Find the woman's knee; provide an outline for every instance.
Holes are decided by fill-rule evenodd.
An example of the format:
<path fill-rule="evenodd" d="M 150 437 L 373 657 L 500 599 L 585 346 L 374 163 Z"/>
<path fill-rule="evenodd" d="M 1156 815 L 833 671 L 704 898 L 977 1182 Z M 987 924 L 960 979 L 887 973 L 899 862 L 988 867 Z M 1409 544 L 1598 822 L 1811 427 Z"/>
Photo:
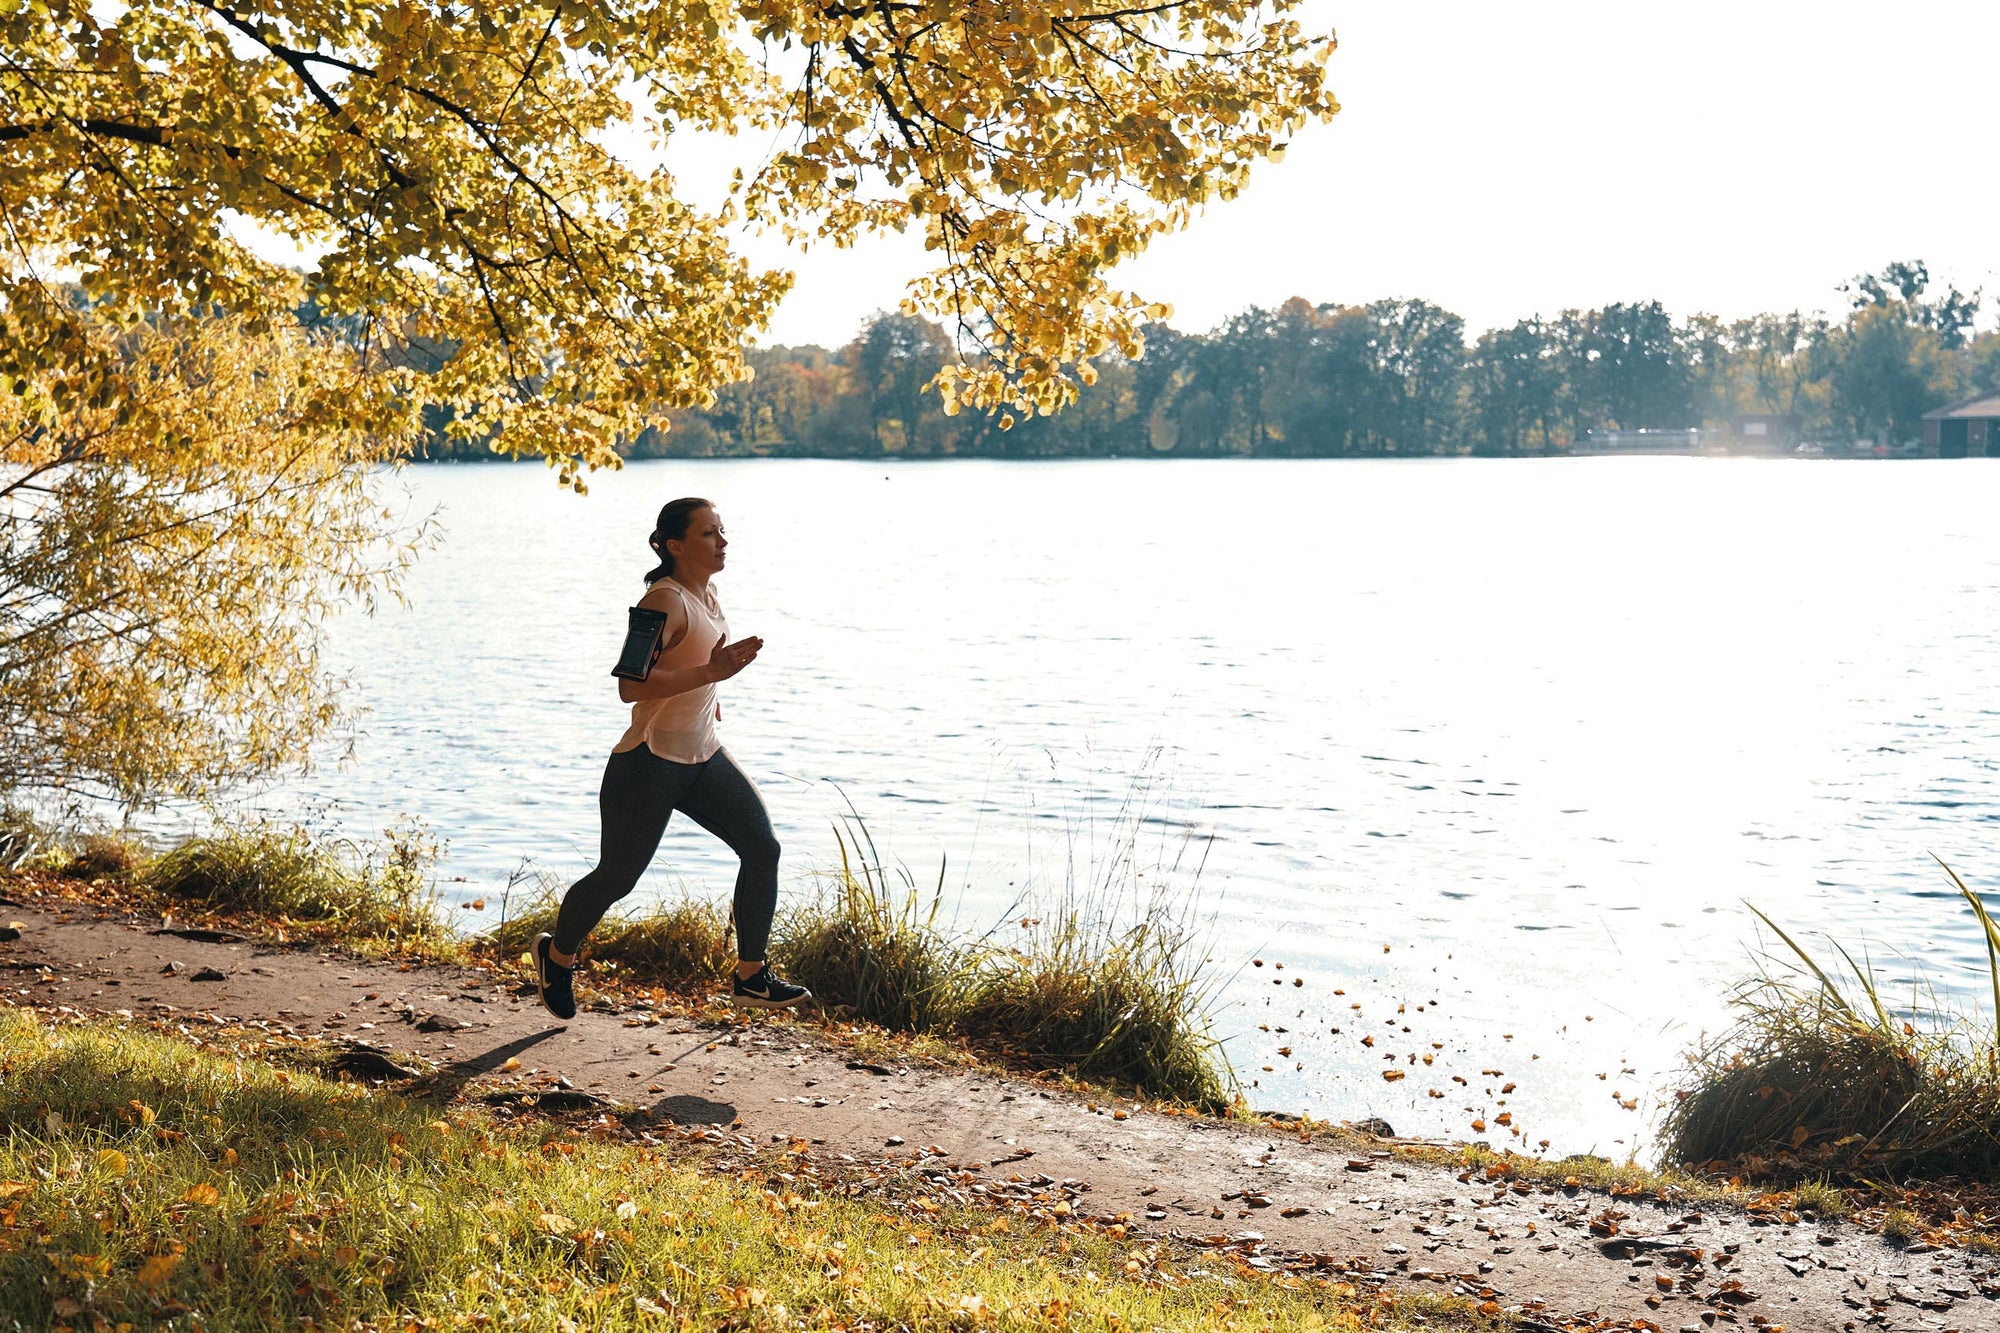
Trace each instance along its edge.
<path fill-rule="evenodd" d="M 767 866 L 775 867 L 779 861 L 781 853 L 781 845 L 774 833 L 767 829 L 744 839 L 737 849 L 739 857 L 746 865 Z"/>
<path fill-rule="evenodd" d="M 588 892 L 608 904 L 619 901 L 633 892 L 646 868 L 644 863 L 635 866 L 614 861 L 601 862 L 589 878 L 590 884 Z"/>

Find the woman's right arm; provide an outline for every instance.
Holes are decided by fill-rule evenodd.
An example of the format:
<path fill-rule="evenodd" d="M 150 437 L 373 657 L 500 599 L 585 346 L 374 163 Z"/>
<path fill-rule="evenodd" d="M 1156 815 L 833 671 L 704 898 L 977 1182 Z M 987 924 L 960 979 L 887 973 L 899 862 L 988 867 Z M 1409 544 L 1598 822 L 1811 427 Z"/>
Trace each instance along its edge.
<path fill-rule="evenodd" d="M 729 644 L 718 643 L 706 663 L 663 670 L 654 668 L 642 682 L 619 678 L 620 701 L 631 703 L 669 698 L 730 678 L 754 660 L 763 642 L 754 636 Z M 663 585 L 649 591 L 637 605 L 665 613 L 668 617 L 655 646 L 654 661 L 683 638 L 690 628 L 685 604 L 677 590 Z"/>
<path fill-rule="evenodd" d="M 620 678 L 620 698 L 627 703 L 668 698 L 731 678 L 754 661 L 764 643 L 760 637 L 750 636 L 732 643 L 717 643 L 707 662 L 697 665 L 652 672 L 643 682 Z"/>

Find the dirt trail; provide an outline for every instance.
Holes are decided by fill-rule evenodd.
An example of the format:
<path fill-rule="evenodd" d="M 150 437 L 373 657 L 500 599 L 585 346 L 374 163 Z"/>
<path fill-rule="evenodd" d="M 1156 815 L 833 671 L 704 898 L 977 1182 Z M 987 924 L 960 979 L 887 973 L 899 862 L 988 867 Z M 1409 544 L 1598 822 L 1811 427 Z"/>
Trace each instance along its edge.
<path fill-rule="evenodd" d="M 1654 1325 L 1671 1333 L 1737 1324 L 1804 1330 L 2000 1330 L 2000 1267 L 1988 1258 L 1896 1248 L 1847 1225 L 1781 1224 L 1741 1213 L 1486 1181 L 1392 1157 L 1379 1143 L 1303 1141 L 1263 1127 L 1099 1107 L 1035 1084 L 982 1073 L 866 1064 L 820 1036 L 812 1022 L 711 1023 L 635 1010 L 584 1013 L 562 1025 L 517 991 L 522 978 L 466 969 L 374 963 L 243 939 L 162 934 L 159 921 L 100 920 L 72 906 L 35 900 L 0 907 L 0 920 L 21 923 L 21 938 L 0 944 L 0 998 L 12 1004 L 198 1025 L 241 1022 L 420 1055 L 437 1064 L 430 1091 L 471 1097 L 554 1090 L 594 1094 L 664 1121 L 728 1126 L 759 1141 L 794 1136 L 864 1160 L 905 1153 L 972 1170 L 1003 1195 L 1011 1178 L 1068 1195 L 1087 1214 L 1131 1213 L 1137 1234 L 1222 1242 L 1260 1267 L 1309 1253 L 1320 1271 L 1368 1283 L 1433 1284 L 1528 1313 L 1550 1327 Z M 1609 1211 L 1619 1230 L 1609 1238 L 1592 1230 Z"/>

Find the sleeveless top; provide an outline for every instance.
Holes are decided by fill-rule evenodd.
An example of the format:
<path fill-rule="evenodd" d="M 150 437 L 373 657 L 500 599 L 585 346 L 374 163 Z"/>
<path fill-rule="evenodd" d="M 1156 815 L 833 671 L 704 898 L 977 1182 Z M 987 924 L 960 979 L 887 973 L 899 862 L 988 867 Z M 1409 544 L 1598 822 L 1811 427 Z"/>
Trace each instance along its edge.
<path fill-rule="evenodd" d="M 689 764 L 705 762 L 721 748 L 716 726 L 719 711 L 717 683 L 710 683 L 675 696 L 633 702 L 630 726 L 614 748 L 614 753 L 627 753 L 643 743 L 660 759 Z M 727 625 L 712 591 L 707 602 L 667 576 L 648 586 L 648 593 L 664 584 L 672 587 L 679 595 L 687 615 L 688 629 L 679 642 L 662 653 L 654 666 L 654 672 L 704 665 L 717 643 L 727 640 Z"/>

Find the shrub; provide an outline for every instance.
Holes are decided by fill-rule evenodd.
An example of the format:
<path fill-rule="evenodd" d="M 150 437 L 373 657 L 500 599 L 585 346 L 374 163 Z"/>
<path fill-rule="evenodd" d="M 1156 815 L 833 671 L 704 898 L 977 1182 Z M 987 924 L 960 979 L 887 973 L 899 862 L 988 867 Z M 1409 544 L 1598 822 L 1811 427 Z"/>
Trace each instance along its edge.
<path fill-rule="evenodd" d="M 63 869 L 64 874 L 74 878 L 91 879 L 110 876 L 129 876 L 139 869 L 147 857 L 147 850 L 135 837 L 117 833 L 96 832 L 84 835 L 70 850 L 71 854 Z"/>

